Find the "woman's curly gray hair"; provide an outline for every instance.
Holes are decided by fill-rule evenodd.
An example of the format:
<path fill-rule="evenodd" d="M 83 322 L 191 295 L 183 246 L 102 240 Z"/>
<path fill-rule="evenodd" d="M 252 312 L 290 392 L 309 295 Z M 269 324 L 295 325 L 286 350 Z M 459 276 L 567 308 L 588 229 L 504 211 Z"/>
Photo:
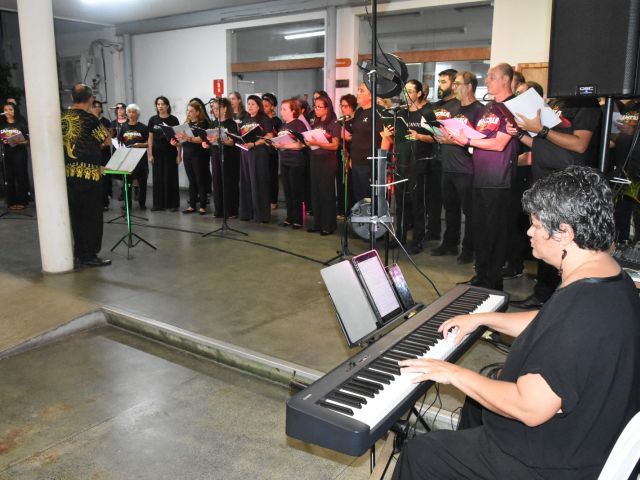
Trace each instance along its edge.
<path fill-rule="evenodd" d="M 523 196 L 522 203 L 525 212 L 534 215 L 541 223 L 549 235 L 562 231 L 561 224 L 569 225 L 574 230 L 574 242 L 582 249 L 598 251 L 607 251 L 612 244 L 615 233 L 613 195 L 604 177 L 591 167 L 572 166 L 539 179 Z"/>

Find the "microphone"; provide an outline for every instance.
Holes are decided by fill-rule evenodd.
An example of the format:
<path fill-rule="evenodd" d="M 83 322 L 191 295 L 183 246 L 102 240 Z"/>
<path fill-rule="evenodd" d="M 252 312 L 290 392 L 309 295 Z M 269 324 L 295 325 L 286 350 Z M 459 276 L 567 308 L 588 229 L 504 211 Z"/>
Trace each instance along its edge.
<path fill-rule="evenodd" d="M 7 114 L 3 112 L 1 114 L 0 112 L 0 116 L 3 116 Z"/>
<path fill-rule="evenodd" d="M 110 110 L 114 110 L 118 108 L 115 106 L 111 106 L 107 108 Z"/>

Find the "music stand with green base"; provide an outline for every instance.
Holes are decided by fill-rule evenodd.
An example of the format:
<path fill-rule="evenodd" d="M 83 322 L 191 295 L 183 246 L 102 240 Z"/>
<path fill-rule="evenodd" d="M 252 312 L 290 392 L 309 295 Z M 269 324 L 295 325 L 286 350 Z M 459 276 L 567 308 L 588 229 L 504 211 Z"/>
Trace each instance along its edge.
<path fill-rule="evenodd" d="M 157 251 L 156 247 L 132 231 L 132 226 L 129 199 L 128 179 L 126 178 L 130 175 L 146 152 L 144 149 L 125 148 L 121 148 L 116 151 L 107 164 L 103 173 L 113 175 L 122 175 L 125 198 L 125 216 L 127 228 L 127 232 L 111 249 L 112 252 L 123 242 L 127 247 L 127 259 L 131 259 L 130 250 L 142 242 Z"/>

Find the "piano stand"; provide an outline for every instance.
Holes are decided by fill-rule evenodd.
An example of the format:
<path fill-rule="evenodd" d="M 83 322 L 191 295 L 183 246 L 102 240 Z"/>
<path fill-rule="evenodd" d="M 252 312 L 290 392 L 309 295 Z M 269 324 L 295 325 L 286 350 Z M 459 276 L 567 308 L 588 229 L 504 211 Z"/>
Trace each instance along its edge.
<path fill-rule="evenodd" d="M 383 479 L 390 464 L 393 456 L 396 451 L 395 449 L 396 435 L 393 431 L 389 431 L 387 438 L 384 443 L 380 452 L 380 462 L 375 466 L 375 445 L 371 447 L 370 451 L 371 469 L 371 474 L 368 480 L 379 480 Z"/>

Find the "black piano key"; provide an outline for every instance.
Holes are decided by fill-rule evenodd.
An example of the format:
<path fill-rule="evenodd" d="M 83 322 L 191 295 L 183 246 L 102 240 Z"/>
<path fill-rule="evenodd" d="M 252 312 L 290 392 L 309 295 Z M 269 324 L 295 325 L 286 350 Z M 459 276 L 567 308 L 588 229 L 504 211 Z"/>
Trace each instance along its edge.
<path fill-rule="evenodd" d="M 399 375 L 399 368 L 395 367 L 390 367 L 386 365 L 382 364 L 371 364 L 369 367 L 378 371 L 381 371 L 391 375 Z"/>
<path fill-rule="evenodd" d="M 380 390 L 372 390 L 361 387 L 352 383 L 348 383 L 341 386 L 340 388 L 343 389 L 348 390 L 356 394 L 370 398 L 374 398 L 374 394 Z"/>
<path fill-rule="evenodd" d="M 409 336 L 403 342 L 408 345 L 413 347 L 416 348 L 423 350 L 429 347 L 429 342 L 425 341 L 421 341 L 420 339 Z"/>
<path fill-rule="evenodd" d="M 387 370 L 383 370 L 394 375 L 400 375 L 400 369 L 399 365 L 395 362 L 390 361 L 383 358 L 379 358 L 373 363 L 374 368 L 379 368 L 379 366 L 384 366 Z"/>
<path fill-rule="evenodd" d="M 384 384 L 389 385 L 393 379 L 393 377 L 389 375 L 380 372 L 376 372 L 368 369 L 368 368 L 359 373 L 359 376 L 369 380 L 372 380 L 376 382 Z"/>
<path fill-rule="evenodd" d="M 419 340 L 422 344 L 423 343 L 431 345 L 435 343 L 442 336 L 437 333 L 432 333 L 426 334 L 422 332 L 414 331 L 410 336 L 410 338 Z"/>
<path fill-rule="evenodd" d="M 400 360 L 413 359 L 417 358 L 417 356 L 400 351 L 395 348 L 384 354 L 393 358 L 397 358 Z"/>
<path fill-rule="evenodd" d="M 383 385 L 377 382 L 359 378 L 354 378 L 349 382 L 363 387 L 364 388 L 368 388 L 374 391 L 374 393 L 378 393 L 379 391 L 383 389 Z"/>
<path fill-rule="evenodd" d="M 337 412 L 352 416 L 354 415 L 354 411 L 349 408 L 338 405 L 320 400 L 317 404 L 325 408 L 333 410 Z"/>
<path fill-rule="evenodd" d="M 359 409 L 362 408 L 363 403 L 357 399 L 360 398 L 343 392 L 335 391 L 337 392 L 333 392 L 327 396 L 327 399 L 333 400 L 339 403 L 347 405 L 351 407 Z M 366 401 L 363 402 L 366 403 Z"/>
<path fill-rule="evenodd" d="M 406 351 L 407 353 L 411 353 L 420 356 L 424 353 L 424 349 L 419 348 L 410 344 L 408 344 L 405 342 L 400 342 L 400 343 L 396 345 L 396 348 L 400 350 Z"/>

